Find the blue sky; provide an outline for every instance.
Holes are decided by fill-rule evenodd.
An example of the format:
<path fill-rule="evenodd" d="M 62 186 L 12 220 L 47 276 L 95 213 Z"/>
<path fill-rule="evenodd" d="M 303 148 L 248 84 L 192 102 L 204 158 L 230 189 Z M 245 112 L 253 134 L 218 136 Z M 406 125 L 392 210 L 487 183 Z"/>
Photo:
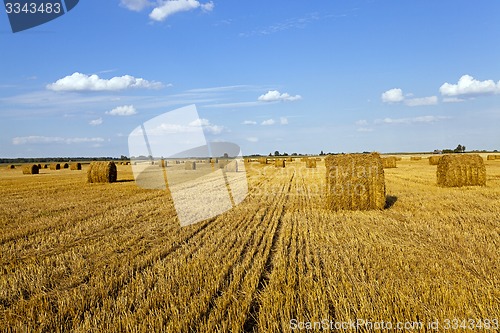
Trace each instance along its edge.
<path fill-rule="evenodd" d="M 192 104 L 196 105 L 209 140 L 234 142 L 241 146 L 244 154 L 279 152 L 300 153 L 376 151 L 384 152 L 429 151 L 439 148 L 454 148 L 460 143 L 471 149 L 500 149 L 500 1 L 393 1 L 387 0 L 291 1 L 159 0 L 85 0 L 64 16 L 41 26 L 12 34 L 4 9 L 0 14 L 0 157 L 88 156 L 113 156 L 128 155 L 127 138 L 133 129 L 148 120 L 169 111 Z"/>

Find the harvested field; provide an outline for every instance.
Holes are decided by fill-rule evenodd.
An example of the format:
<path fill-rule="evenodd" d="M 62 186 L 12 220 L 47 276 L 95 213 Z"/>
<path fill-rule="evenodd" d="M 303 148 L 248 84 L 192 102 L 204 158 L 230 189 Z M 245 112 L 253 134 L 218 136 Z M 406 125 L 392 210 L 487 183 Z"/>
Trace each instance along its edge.
<path fill-rule="evenodd" d="M 436 186 L 436 170 L 425 163 L 414 163 L 405 158 L 396 168 L 384 170 L 388 206 L 383 210 L 355 211 L 333 211 L 325 206 L 326 170 L 323 164 L 307 170 L 302 162 L 276 169 L 273 165 L 247 164 L 248 196 L 240 205 L 212 219 L 181 228 L 177 220 L 174 203 L 166 190 L 143 190 L 135 184 L 130 166 L 118 166 L 118 182 L 111 186 L 88 184 L 84 172 L 48 172 L 33 179 L 18 172 L 0 172 L 0 288 L 0 328 L 6 332 L 253 332 L 274 333 L 289 332 L 292 319 L 301 322 L 326 318 L 340 322 L 365 318 L 370 321 L 440 323 L 450 318 L 497 318 L 500 312 L 499 267 L 500 163 L 486 163 L 486 186 L 451 188 Z M 358 332 L 375 332 L 363 326 Z M 414 329 L 406 331 L 423 332 L 427 330 Z"/>

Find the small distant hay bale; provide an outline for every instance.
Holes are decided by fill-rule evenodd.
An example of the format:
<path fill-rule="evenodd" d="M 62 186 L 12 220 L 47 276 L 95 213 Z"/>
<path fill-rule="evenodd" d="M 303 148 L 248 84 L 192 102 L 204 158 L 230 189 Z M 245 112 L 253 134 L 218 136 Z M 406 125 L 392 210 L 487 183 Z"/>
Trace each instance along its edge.
<path fill-rule="evenodd" d="M 410 159 L 412 161 L 418 161 L 422 159 L 422 157 L 418 156 L 411 156 Z"/>
<path fill-rule="evenodd" d="M 306 168 L 315 168 L 317 167 L 317 163 L 316 159 L 307 159 L 305 160 L 306 164 Z"/>
<path fill-rule="evenodd" d="M 430 156 L 429 159 L 429 164 L 432 165 L 438 165 L 439 161 L 440 160 L 442 156 Z"/>
<path fill-rule="evenodd" d="M 162 159 L 161 161 L 160 159 L 159 167 L 161 168 L 165 168 L 167 166 L 167 162 L 166 161 Z"/>
<path fill-rule="evenodd" d="M 192 162 L 186 161 L 185 164 L 185 170 L 196 170 L 196 162 Z"/>
<path fill-rule="evenodd" d="M 117 170 L 115 162 L 92 162 L 89 167 L 87 174 L 87 181 L 90 183 L 112 183 L 117 181 Z"/>
<path fill-rule="evenodd" d="M 479 154 L 467 155 L 443 155 L 437 165 L 437 184 L 444 187 L 478 186 L 482 186 L 486 185 L 486 170 L 483 159 Z"/>
<path fill-rule="evenodd" d="M 43 167 L 43 169 L 48 169 L 49 167 L 48 163 L 47 165 L 46 163 Z"/>
<path fill-rule="evenodd" d="M 16 168 L 15 165 L 10 165 L 6 168 L 11 169 L 15 169 Z"/>
<path fill-rule="evenodd" d="M 61 168 L 64 169 L 68 169 L 69 168 L 69 164 L 67 163 L 63 163 L 65 164 L 61 165 Z"/>
<path fill-rule="evenodd" d="M 384 168 L 396 168 L 397 166 L 397 162 L 396 157 L 385 157 L 387 158 L 382 158 L 383 169 Z"/>
<path fill-rule="evenodd" d="M 396 158 L 396 161 L 401 161 L 402 159 L 402 157 L 398 156 L 394 158 Z"/>
<path fill-rule="evenodd" d="M 82 166 L 81 163 L 72 163 L 70 167 L 70 170 L 82 170 Z"/>
<path fill-rule="evenodd" d="M 27 174 L 31 175 L 35 174 L 39 174 L 39 170 L 38 165 L 34 164 L 32 165 L 27 165 L 23 167 L 23 174 Z"/>
<path fill-rule="evenodd" d="M 289 157 L 290 158 L 286 158 L 286 162 L 293 162 L 293 158 Z"/>
<path fill-rule="evenodd" d="M 378 153 L 360 154 L 330 155 L 325 158 L 326 172 L 326 182 L 327 186 L 326 195 L 326 205 L 328 209 L 336 211 L 339 210 L 361 210 L 384 209 L 386 202 L 385 181 L 382 161 Z"/>
<path fill-rule="evenodd" d="M 487 160 L 495 160 L 500 158 L 500 155 L 496 156 L 498 155 L 488 155 L 487 158 Z"/>
<path fill-rule="evenodd" d="M 41 164 L 37 164 L 37 166 L 39 170 L 42 169 L 42 165 Z"/>
<path fill-rule="evenodd" d="M 231 161 L 227 161 L 229 162 L 224 166 L 223 170 L 226 172 L 238 172 L 238 162 L 235 160 Z"/>
<path fill-rule="evenodd" d="M 268 160 L 266 157 L 262 157 L 258 159 L 259 163 L 262 164 L 268 164 L 269 161 Z"/>
<path fill-rule="evenodd" d="M 315 160 L 317 161 L 321 161 L 321 158 L 320 157 L 316 157 Z"/>
<path fill-rule="evenodd" d="M 500 155 L 495 155 L 496 157 L 496 159 L 500 159 Z"/>
<path fill-rule="evenodd" d="M 54 164 L 50 164 L 50 170 L 60 170 L 61 168 L 60 164 L 58 163 L 52 163 Z"/>
<path fill-rule="evenodd" d="M 284 168 L 286 164 L 285 159 L 276 159 L 275 162 L 275 167 Z"/>

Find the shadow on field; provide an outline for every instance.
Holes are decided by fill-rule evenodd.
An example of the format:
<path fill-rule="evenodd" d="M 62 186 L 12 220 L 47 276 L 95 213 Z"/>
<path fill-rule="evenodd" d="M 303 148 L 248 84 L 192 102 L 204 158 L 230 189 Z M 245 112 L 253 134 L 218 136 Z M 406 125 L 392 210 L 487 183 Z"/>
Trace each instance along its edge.
<path fill-rule="evenodd" d="M 118 180 L 115 182 L 119 183 L 134 182 L 134 179 L 120 179 L 122 180 Z"/>
<path fill-rule="evenodd" d="M 389 209 L 397 202 L 398 198 L 395 196 L 387 195 L 386 198 L 386 202 L 384 208 L 385 209 Z"/>

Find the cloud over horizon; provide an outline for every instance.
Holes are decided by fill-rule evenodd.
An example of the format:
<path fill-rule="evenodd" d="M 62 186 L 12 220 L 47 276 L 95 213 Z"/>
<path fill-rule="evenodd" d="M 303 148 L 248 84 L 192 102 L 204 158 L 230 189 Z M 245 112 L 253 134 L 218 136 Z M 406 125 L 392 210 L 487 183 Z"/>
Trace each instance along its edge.
<path fill-rule="evenodd" d="M 161 83 L 153 81 L 149 81 L 141 78 L 136 78 L 130 75 L 126 75 L 119 77 L 114 77 L 110 79 L 103 79 L 96 75 L 88 75 L 77 72 L 73 73 L 73 74 L 60 79 L 53 83 L 47 85 L 46 88 L 53 91 L 118 91 L 132 88 L 139 89 L 157 89 L 163 87 Z"/>

